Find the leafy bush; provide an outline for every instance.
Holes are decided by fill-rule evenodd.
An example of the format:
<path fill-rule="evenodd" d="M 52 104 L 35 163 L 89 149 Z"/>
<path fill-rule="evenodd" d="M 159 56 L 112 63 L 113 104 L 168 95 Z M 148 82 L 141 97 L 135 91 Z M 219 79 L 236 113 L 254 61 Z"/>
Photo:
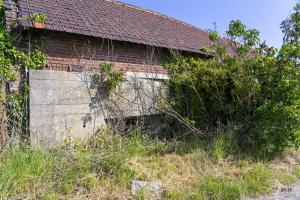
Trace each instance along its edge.
<path fill-rule="evenodd" d="M 299 63 L 300 47 L 299 43 L 287 43 L 279 51 L 268 47 L 263 43 L 259 45 L 259 31 L 252 29 L 248 29 L 239 21 L 232 21 L 227 32 L 228 39 L 226 44 L 215 36 L 215 32 L 211 35 L 212 42 L 211 51 L 215 52 L 215 56 L 205 59 L 193 56 L 180 56 L 170 59 L 166 64 L 171 76 L 170 80 L 167 82 L 171 89 L 169 105 L 185 119 L 185 123 L 197 128 L 199 133 L 213 132 L 233 124 L 237 127 L 235 135 L 238 141 L 239 146 L 246 151 L 262 156 L 274 155 L 289 147 L 300 147 L 300 72 Z M 295 12 L 299 13 L 299 9 L 296 5 Z"/>
<path fill-rule="evenodd" d="M 230 155 L 239 153 L 238 142 L 236 138 L 236 135 L 234 131 L 236 131 L 235 127 L 233 126 L 229 126 L 225 129 L 218 130 L 219 133 L 214 137 L 210 144 L 207 145 L 208 151 L 211 152 L 212 156 L 216 161 L 220 161 L 226 158 Z"/>
<path fill-rule="evenodd" d="M 218 178 L 214 176 L 210 175 L 208 175 L 204 177 L 202 188 L 206 199 L 217 200 L 231 200 L 240 199 L 242 193 L 239 184 L 225 178 Z"/>
<path fill-rule="evenodd" d="M 35 21 L 36 22 L 42 23 L 46 21 L 47 20 L 47 16 L 43 14 L 35 13 L 34 13 L 30 16 L 26 18 L 30 21 L 33 22 Z"/>
<path fill-rule="evenodd" d="M 6 199 L 11 196 L 18 195 L 22 195 L 23 192 L 27 190 L 34 190 L 38 193 L 43 191 L 39 189 L 44 183 L 48 183 L 50 180 L 50 176 L 54 166 L 54 162 L 53 155 L 44 153 L 40 151 L 30 150 L 30 148 L 24 147 L 26 148 L 14 149 L 10 149 L 5 151 L 0 158 L 1 158 L 0 167 L 0 199 Z"/>
<path fill-rule="evenodd" d="M 135 174 L 133 170 L 128 167 L 127 160 L 134 156 L 141 155 L 145 155 L 154 149 L 156 145 L 145 136 L 135 134 L 125 137 L 106 131 L 93 138 L 87 143 L 77 143 L 73 146 L 55 148 L 48 150 L 33 150 L 28 145 L 21 148 L 17 147 L 0 150 L 0 199 L 5 199 L 16 196 L 28 195 L 34 190 L 34 194 L 28 199 L 58 199 L 55 197 L 74 194 L 79 190 L 84 193 L 87 193 L 106 184 L 105 181 L 109 181 L 114 185 L 124 188 L 128 187 Z"/>
<path fill-rule="evenodd" d="M 102 63 L 104 64 L 100 64 L 99 71 L 99 75 L 93 78 L 99 79 L 97 80 L 102 82 L 100 82 L 101 85 L 101 83 L 105 85 L 107 91 L 109 92 L 112 90 L 116 89 L 116 87 L 120 85 L 121 82 L 125 80 L 124 74 L 123 71 L 118 70 L 116 69 L 114 64 L 112 63 Z"/>
<path fill-rule="evenodd" d="M 27 77 L 26 71 L 29 69 L 36 69 L 46 64 L 46 60 L 47 56 L 40 51 L 36 49 L 29 52 L 25 52 L 20 50 L 15 47 L 14 41 L 17 41 L 21 35 L 17 35 L 7 34 L 5 26 L 4 21 L 4 13 L 3 0 L 1 0 L 0 3 L 0 68 L 0 107 L 6 108 L 7 117 L 9 122 L 9 130 L 12 135 L 19 133 L 23 138 L 24 134 L 27 138 L 28 124 L 28 113 L 27 109 L 28 97 L 28 85 L 25 83 L 22 85 L 20 91 L 13 93 L 6 98 L 2 98 L 3 94 L 1 92 L 4 91 L 5 84 L 15 80 L 19 74 L 20 79 L 21 78 Z M 42 17 L 38 17 L 37 20 L 41 20 Z M 34 49 L 31 45 L 29 49 Z M 30 43 L 35 43 L 35 40 Z M 3 119 L 0 119 L 1 123 Z"/>
<path fill-rule="evenodd" d="M 244 183 L 243 183 L 247 194 L 257 195 L 267 193 L 265 192 L 270 192 L 270 187 L 273 183 L 272 180 L 272 172 L 270 169 L 266 168 L 266 166 L 262 164 L 257 164 L 246 171 L 243 178 L 244 179 Z"/>
<path fill-rule="evenodd" d="M 220 136 L 218 137 L 216 137 L 213 141 L 213 157 L 218 161 L 222 160 L 225 156 L 226 152 L 225 153 L 226 149 L 226 142 L 228 141 L 225 141 L 224 137 Z"/>
<path fill-rule="evenodd" d="M 293 175 L 294 175 L 298 178 L 300 179 L 300 167 L 298 167 L 293 170 Z"/>
<path fill-rule="evenodd" d="M 281 184 L 285 185 L 289 185 L 297 181 L 297 177 L 293 175 L 289 174 L 282 173 L 278 175 L 278 179 Z"/>

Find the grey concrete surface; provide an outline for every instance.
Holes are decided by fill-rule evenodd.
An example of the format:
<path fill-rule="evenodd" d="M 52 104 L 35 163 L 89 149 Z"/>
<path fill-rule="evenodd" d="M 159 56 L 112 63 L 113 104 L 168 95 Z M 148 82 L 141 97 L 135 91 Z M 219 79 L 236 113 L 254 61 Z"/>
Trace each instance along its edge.
<path fill-rule="evenodd" d="M 105 119 L 124 117 L 155 115 L 160 114 L 152 107 L 155 103 L 155 96 L 162 87 L 162 80 L 168 78 L 164 75 L 156 76 L 152 74 L 138 73 L 128 73 L 126 81 L 112 94 L 108 95 L 103 92 L 99 84 L 94 82 L 93 74 L 87 73 L 63 72 L 44 70 L 35 70 L 29 72 L 30 99 L 30 126 L 31 142 L 32 146 L 50 146 L 61 143 L 68 137 L 79 139 L 85 139 L 93 135 L 100 129 L 106 127 Z M 159 124 L 158 120 L 152 119 L 153 123 L 151 129 L 157 132 Z"/>

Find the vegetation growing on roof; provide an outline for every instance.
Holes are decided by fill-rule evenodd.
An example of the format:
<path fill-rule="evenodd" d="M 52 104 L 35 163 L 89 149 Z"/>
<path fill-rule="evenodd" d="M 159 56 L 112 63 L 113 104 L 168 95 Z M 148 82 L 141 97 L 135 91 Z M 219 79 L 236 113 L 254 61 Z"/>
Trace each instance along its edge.
<path fill-rule="evenodd" d="M 36 22 L 43 23 L 47 20 L 48 17 L 44 14 L 36 13 L 34 13 L 30 16 L 25 18 L 32 22 Z"/>

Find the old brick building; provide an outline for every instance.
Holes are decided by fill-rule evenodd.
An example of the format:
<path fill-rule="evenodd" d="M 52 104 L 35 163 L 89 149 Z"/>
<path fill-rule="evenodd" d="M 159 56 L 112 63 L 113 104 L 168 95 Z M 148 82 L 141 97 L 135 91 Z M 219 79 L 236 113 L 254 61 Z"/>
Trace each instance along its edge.
<path fill-rule="evenodd" d="M 129 81 L 132 76 L 137 78 L 147 86 L 151 80 L 160 85 L 162 80 L 167 78 L 167 71 L 163 68 L 165 58 L 175 53 L 185 53 L 206 56 L 200 49 L 205 47 L 209 47 L 210 43 L 207 32 L 167 16 L 126 4 L 110 0 L 5 0 L 5 12 L 7 29 L 12 32 L 19 33 L 23 36 L 18 46 L 25 49 L 38 38 L 41 43 L 41 51 L 48 55 L 48 64 L 39 70 L 29 72 L 30 92 L 30 127 L 33 144 L 45 143 L 49 144 L 58 141 L 69 134 L 75 137 L 84 138 L 95 133 L 100 128 L 105 126 L 105 120 L 110 117 L 107 110 L 99 114 L 94 111 L 93 102 L 94 96 L 85 89 L 91 89 L 90 79 L 85 74 L 97 71 L 101 62 L 113 62 L 117 68 L 125 72 Z M 151 110 L 151 103 L 146 97 L 142 97 L 148 105 L 143 107 L 143 111 L 140 110 L 141 105 L 137 104 L 131 106 L 129 102 L 123 102 L 124 109 L 128 110 L 126 117 L 145 115 L 157 115 L 155 111 Z M 43 28 L 36 28 L 31 21 L 25 18 L 36 13 L 48 16 Z M 133 102 L 138 100 L 136 93 L 127 86 L 122 87 Z M 74 68 L 81 68 L 81 72 L 74 72 Z M 154 118 L 153 126 L 157 125 Z M 149 89 L 146 93 L 152 93 Z"/>

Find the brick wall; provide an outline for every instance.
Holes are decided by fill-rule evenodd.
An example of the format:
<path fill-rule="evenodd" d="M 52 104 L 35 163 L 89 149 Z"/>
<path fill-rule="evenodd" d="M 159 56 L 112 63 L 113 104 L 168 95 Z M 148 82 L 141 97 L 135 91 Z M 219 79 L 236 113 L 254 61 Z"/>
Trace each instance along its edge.
<path fill-rule="evenodd" d="M 14 1 L 12 0 L 6 0 L 4 3 L 5 24 L 6 26 L 7 31 L 9 32 L 13 29 L 14 29 L 17 24 L 16 25 L 16 20 L 18 16 L 17 7 Z"/>
<path fill-rule="evenodd" d="M 82 65 L 86 71 L 95 71 L 98 69 L 100 62 L 114 62 L 118 68 L 124 71 L 141 72 L 153 72 L 162 74 L 166 74 L 166 71 L 163 67 L 165 57 L 168 53 L 168 50 L 144 45 L 125 42 L 121 42 L 109 40 L 76 35 L 56 32 L 45 31 L 42 36 L 43 46 L 42 51 L 48 55 L 48 65 L 44 68 L 59 71 L 67 71 L 70 65 Z"/>

